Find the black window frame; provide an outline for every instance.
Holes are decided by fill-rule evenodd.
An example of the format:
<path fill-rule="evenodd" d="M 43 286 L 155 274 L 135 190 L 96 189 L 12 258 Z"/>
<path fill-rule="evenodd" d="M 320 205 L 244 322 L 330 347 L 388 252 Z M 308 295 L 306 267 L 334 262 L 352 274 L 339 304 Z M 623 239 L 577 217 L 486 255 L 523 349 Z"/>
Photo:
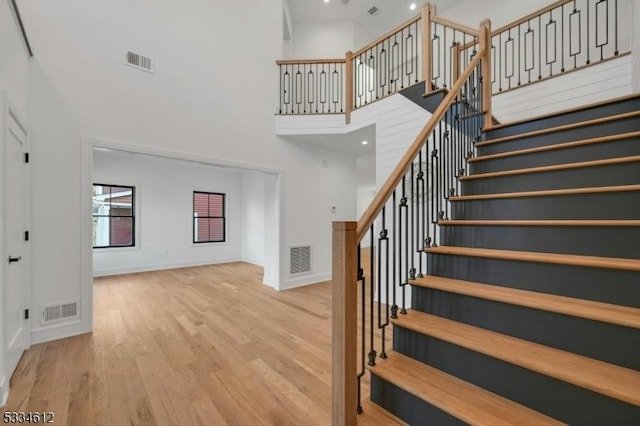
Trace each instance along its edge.
<path fill-rule="evenodd" d="M 127 245 L 111 245 L 111 228 L 109 231 L 109 245 L 103 246 L 93 246 L 93 249 L 103 249 L 126 248 L 136 247 L 136 190 L 135 186 L 113 184 L 93 183 L 92 188 L 97 186 L 113 188 L 123 188 L 131 190 L 131 215 L 99 215 L 92 212 L 92 218 L 101 217 L 110 217 L 108 218 L 120 217 L 131 218 L 132 226 L 131 233 L 132 231 L 131 244 Z"/>
<path fill-rule="evenodd" d="M 217 192 L 197 191 L 193 190 L 192 205 L 193 210 L 192 219 L 192 242 L 195 244 L 226 243 L 226 193 Z M 196 194 L 217 195 L 222 196 L 222 216 L 196 216 Z M 222 219 L 222 240 L 213 240 L 209 239 L 205 241 L 196 241 L 196 219 Z M 207 197 L 208 201 L 207 211 L 210 212 L 209 197 Z"/>

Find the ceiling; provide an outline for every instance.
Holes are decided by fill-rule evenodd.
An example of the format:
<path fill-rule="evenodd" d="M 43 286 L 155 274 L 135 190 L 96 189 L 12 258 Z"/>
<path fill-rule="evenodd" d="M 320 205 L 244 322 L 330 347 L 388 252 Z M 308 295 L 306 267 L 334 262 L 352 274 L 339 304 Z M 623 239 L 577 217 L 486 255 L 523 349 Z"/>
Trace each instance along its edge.
<path fill-rule="evenodd" d="M 428 2 L 423 0 L 345 0 L 330 0 L 329 4 L 321 0 L 288 0 L 293 22 L 341 21 L 346 20 L 352 21 L 364 28 L 380 35 L 386 32 L 419 13 L 421 6 Z M 430 0 L 430 3 L 435 4 L 440 12 L 462 1 L 463 0 Z M 380 10 L 375 16 L 370 16 L 367 11 L 374 6 Z M 417 7 L 413 12 L 409 8 L 410 3 L 416 3 Z"/>
<path fill-rule="evenodd" d="M 300 135 L 283 137 L 286 139 L 300 142 L 313 144 L 349 155 L 357 157 L 366 156 L 375 153 L 375 143 L 376 137 L 374 124 L 345 134 L 315 135 Z M 367 141 L 368 145 L 363 145 L 361 141 Z"/>

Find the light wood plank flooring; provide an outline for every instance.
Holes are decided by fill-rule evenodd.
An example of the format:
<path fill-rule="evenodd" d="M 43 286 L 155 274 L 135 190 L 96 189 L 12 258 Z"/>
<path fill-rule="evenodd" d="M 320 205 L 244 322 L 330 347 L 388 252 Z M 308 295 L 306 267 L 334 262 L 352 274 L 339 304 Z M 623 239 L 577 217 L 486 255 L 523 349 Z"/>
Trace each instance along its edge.
<path fill-rule="evenodd" d="M 57 425 L 330 425 L 331 396 L 331 283 L 324 283 L 283 292 L 277 292 L 261 284 L 262 268 L 244 263 L 226 264 L 99 278 L 94 281 L 94 333 L 32 346 L 24 355 L 11 381 L 11 396 L 3 411 L 54 411 Z M 368 401 L 358 424 L 371 425 L 401 425 Z M 363 395 L 368 395 L 368 382 L 364 383 Z"/>

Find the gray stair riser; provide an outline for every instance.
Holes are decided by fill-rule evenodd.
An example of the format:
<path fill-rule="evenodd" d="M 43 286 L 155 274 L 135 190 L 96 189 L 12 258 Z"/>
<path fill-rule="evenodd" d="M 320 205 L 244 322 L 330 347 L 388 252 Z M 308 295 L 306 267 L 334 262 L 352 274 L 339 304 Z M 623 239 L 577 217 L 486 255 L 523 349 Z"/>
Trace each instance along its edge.
<path fill-rule="evenodd" d="M 640 424 L 640 408 L 529 370 L 398 326 L 393 326 L 394 350 L 425 363 L 452 375 L 559 420 L 574 425 L 625 425 Z"/>
<path fill-rule="evenodd" d="M 464 220 L 535 220 L 558 219 L 577 220 L 636 219 L 640 218 L 640 191 L 626 191 L 624 192 L 596 193 L 589 193 L 555 196 L 546 196 L 514 198 L 455 201 L 451 203 L 452 212 L 451 219 Z"/>
<path fill-rule="evenodd" d="M 541 252 L 640 259 L 640 227 L 596 227 L 574 226 L 489 226 L 457 225 L 441 227 L 441 244 L 449 246 L 483 248 L 507 250 Z"/>
<path fill-rule="evenodd" d="M 412 286 L 412 308 L 417 310 L 522 339 L 563 350 L 624 367 L 640 370 L 640 331 L 636 329 L 530 308 L 432 289 Z"/>
<path fill-rule="evenodd" d="M 539 292 L 640 308 L 640 272 L 544 263 L 507 260 L 428 253 L 427 270 L 428 274 L 443 277 Z"/>
<path fill-rule="evenodd" d="M 582 122 L 608 116 L 631 112 L 640 110 L 640 98 L 634 98 L 613 103 L 606 105 L 589 108 L 522 123 L 487 131 L 484 136 L 484 139 L 491 139 L 510 136 L 557 126 Z"/>
<path fill-rule="evenodd" d="M 534 136 L 526 136 L 508 141 L 490 144 L 478 147 L 476 155 L 481 156 L 551 145 L 567 142 L 576 141 L 592 138 L 636 131 L 640 130 L 640 117 L 632 117 L 583 126 L 565 130 L 561 130 Z"/>
<path fill-rule="evenodd" d="M 419 106 L 432 113 L 437 109 L 447 94 L 443 91 L 438 91 L 432 92 L 428 95 L 424 97 L 425 89 L 425 84 L 422 82 L 401 91 L 399 93 Z"/>
<path fill-rule="evenodd" d="M 523 169 L 528 168 L 589 161 L 640 155 L 640 137 L 615 141 L 599 143 L 547 151 L 526 154 L 509 157 L 499 158 L 469 163 L 468 165 L 470 174 L 478 174 Z"/>
<path fill-rule="evenodd" d="M 407 423 L 411 425 L 418 425 L 429 424 L 447 426 L 463 426 L 465 423 L 408 392 L 378 376 L 371 374 L 371 400 Z"/>
<path fill-rule="evenodd" d="M 629 185 L 640 183 L 640 161 L 625 163 L 551 171 L 476 179 L 463 181 L 461 186 L 463 195 L 471 195 L 549 190 L 558 189 L 583 188 L 594 187 Z"/>

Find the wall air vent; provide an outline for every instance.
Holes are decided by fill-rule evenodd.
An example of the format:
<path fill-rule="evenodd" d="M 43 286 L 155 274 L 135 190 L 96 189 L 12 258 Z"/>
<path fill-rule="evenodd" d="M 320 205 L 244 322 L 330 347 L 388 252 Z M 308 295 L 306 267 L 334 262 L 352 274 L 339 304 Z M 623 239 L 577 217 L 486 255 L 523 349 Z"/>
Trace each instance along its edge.
<path fill-rule="evenodd" d="M 375 16 L 379 11 L 379 9 L 377 7 L 373 6 L 368 11 L 368 12 L 371 16 Z"/>
<path fill-rule="evenodd" d="M 69 303 L 65 303 L 53 305 L 43 306 L 41 320 L 41 324 L 46 324 L 57 321 L 78 317 L 78 302 L 73 302 Z"/>
<path fill-rule="evenodd" d="M 311 245 L 307 245 L 303 246 L 290 246 L 290 274 L 294 275 L 295 274 L 307 273 L 311 272 Z"/>
<path fill-rule="evenodd" d="M 140 55 L 129 51 L 125 57 L 125 64 L 132 67 L 151 73 L 155 73 L 154 72 L 153 64 L 151 58 Z"/>

